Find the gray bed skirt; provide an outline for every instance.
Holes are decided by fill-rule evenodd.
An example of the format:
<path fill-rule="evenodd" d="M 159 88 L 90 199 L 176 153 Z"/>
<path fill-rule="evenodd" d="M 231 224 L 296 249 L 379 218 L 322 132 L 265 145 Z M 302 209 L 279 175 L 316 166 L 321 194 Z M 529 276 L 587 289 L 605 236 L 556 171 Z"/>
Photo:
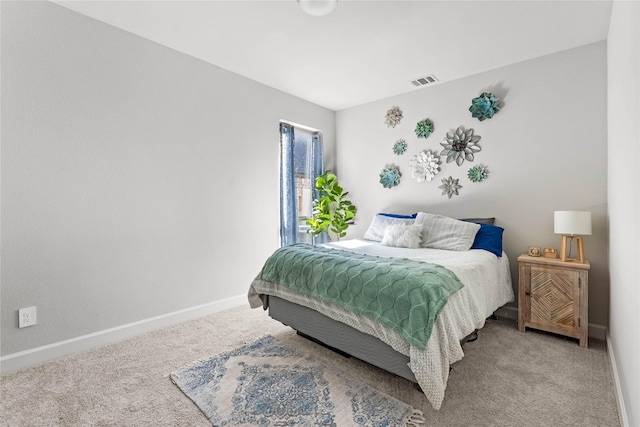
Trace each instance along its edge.
<path fill-rule="evenodd" d="M 392 347 L 373 336 L 359 331 L 350 326 L 332 319 L 314 310 L 285 300 L 274 296 L 268 296 L 268 302 L 265 301 L 271 317 L 305 335 L 326 345 L 416 383 L 418 382 L 408 365 L 409 357 L 396 351 Z"/>

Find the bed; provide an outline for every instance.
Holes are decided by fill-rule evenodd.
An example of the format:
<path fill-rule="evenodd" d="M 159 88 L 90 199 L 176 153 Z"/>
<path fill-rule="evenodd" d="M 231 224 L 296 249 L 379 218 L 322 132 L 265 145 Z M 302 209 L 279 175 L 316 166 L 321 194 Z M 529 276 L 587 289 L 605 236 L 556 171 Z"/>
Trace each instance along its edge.
<path fill-rule="evenodd" d="M 343 306 L 327 298 L 313 296 L 285 285 L 276 280 L 264 280 L 263 272 L 251 283 L 248 296 L 251 307 L 267 307 L 270 316 L 295 329 L 302 334 L 414 382 L 418 384 L 434 408 L 438 410 L 443 402 L 450 366 L 463 357 L 461 341 L 475 330 L 482 328 L 486 320 L 495 310 L 514 299 L 508 258 L 501 248 L 502 229 L 491 224 L 480 224 L 424 213 L 408 216 L 377 214 L 363 238 L 325 244 L 314 250 L 330 256 L 350 253 L 355 258 L 382 263 L 408 263 L 435 266 L 453 274 L 460 283 L 460 287 L 452 291 L 437 311 L 424 343 L 414 339 L 403 330 L 392 327 L 389 323 Z M 482 248 L 487 245 L 475 244 L 488 233 L 499 236 L 499 245 Z M 385 238 L 395 233 L 396 239 Z M 299 248 L 308 251 L 315 251 L 310 248 Z"/>

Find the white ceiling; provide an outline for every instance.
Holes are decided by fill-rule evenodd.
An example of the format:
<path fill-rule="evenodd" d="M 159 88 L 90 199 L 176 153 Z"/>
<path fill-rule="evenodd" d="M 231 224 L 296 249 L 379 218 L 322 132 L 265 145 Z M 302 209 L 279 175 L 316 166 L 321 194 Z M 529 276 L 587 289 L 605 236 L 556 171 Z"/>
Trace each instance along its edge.
<path fill-rule="evenodd" d="M 280 90 L 334 110 L 338 110 L 411 91 L 424 89 L 413 86 L 410 81 L 433 73 L 442 83 L 502 66 L 607 39 L 612 1 L 482 1 L 419 1 L 339 0 L 333 13 L 322 17 L 310 16 L 301 11 L 295 0 L 221 1 L 86 1 L 54 1 L 58 4 Z"/>

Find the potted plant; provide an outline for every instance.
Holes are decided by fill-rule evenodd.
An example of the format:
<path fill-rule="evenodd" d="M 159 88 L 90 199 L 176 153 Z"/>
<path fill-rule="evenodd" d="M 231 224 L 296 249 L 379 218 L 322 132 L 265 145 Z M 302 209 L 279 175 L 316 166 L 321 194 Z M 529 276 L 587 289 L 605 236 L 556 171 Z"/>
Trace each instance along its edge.
<path fill-rule="evenodd" d="M 318 198 L 314 199 L 313 206 L 314 208 L 312 217 L 307 219 L 306 223 L 310 228 L 308 232 L 316 236 L 326 232 L 329 236 L 329 231 L 335 234 L 338 240 L 346 235 L 346 231 L 350 224 L 352 224 L 357 211 L 356 207 L 345 197 L 349 194 L 341 187 L 338 182 L 337 176 L 330 171 L 326 171 L 315 179 L 315 188 L 318 192 Z"/>

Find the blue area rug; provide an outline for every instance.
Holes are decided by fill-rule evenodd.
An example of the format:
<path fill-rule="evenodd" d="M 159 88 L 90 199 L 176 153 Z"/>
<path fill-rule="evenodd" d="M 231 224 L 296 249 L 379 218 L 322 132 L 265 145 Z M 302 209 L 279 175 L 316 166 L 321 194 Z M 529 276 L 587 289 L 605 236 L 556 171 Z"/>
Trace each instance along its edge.
<path fill-rule="evenodd" d="M 171 374 L 171 379 L 200 409 L 215 426 L 238 426 L 247 425 L 270 426 L 409 426 L 423 423 L 422 413 L 413 410 L 411 406 L 355 380 L 347 375 L 325 366 L 287 346 L 269 335 L 245 346 L 196 363 L 189 367 Z"/>

